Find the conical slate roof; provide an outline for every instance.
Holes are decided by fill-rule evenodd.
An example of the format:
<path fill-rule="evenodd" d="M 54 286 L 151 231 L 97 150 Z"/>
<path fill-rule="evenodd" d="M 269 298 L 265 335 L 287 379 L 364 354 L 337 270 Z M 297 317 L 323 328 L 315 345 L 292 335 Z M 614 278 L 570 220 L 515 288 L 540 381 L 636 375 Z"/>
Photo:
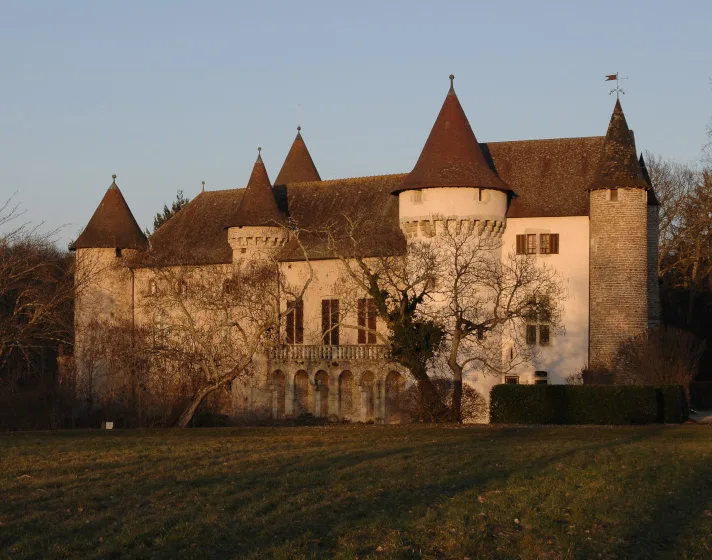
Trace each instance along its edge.
<path fill-rule="evenodd" d="M 648 205 L 655 206 L 659 206 L 659 202 L 652 187 L 652 184 L 642 152 L 641 153 L 639 159 L 639 163 L 643 177 L 645 181 L 649 187 L 648 198 Z"/>
<path fill-rule="evenodd" d="M 506 191 L 511 190 L 489 166 L 452 85 L 455 76 L 450 75 L 451 86 L 438 116 L 417 162 L 414 168 L 399 187 L 393 191 L 393 195 L 405 190 L 438 187 L 473 187 L 488 188 Z"/>
<path fill-rule="evenodd" d="M 137 223 L 115 181 L 117 175 L 113 175 L 113 181 L 86 227 L 74 243 L 70 247 L 70 251 L 82 248 L 119 248 L 144 249 L 147 245 L 147 240 Z"/>
<path fill-rule="evenodd" d="M 255 162 L 252 173 L 239 205 L 227 226 L 231 227 L 236 226 L 262 226 L 275 225 L 281 221 L 283 217 L 277 206 L 266 169 L 260 154 Z"/>
<path fill-rule="evenodd" d="M 321 179 L 305 143 L 301 135 L 301 127 L 297 126 L 298 131 L 295 139 L 289 151 L 282 167 L 275 181 L 275 185 L 284 185 L 290 183 L 312 182 L 321 180 Z"/>
<path fill-rule="evenodd" d="M 589 190 L 617 188 L 637 188 L 646 189 L 650 188 L 643 175 L 636 151 L 634 140 L 627 123 L 619 100 L 617 100 L 606 135 L 598 168 L 594 181 Z"/>

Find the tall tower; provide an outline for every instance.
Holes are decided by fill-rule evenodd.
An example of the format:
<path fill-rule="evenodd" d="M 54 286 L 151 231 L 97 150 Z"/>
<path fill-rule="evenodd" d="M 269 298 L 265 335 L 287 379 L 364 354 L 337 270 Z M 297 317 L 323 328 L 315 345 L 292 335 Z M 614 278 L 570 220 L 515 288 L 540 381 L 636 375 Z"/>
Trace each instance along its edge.
<path fill-rule="evenodd" d="M 628 127 L 620 102 L 617 101 L 607 131 L 595 180 L 590 186 L 590 313 L 589 363 L 591 367 L 610 367 L 622 342 L 644 331 L 648 325 L 648 191 L 650 187 L 645 180 L 638 160 L 633 136 Z"/>
<path fill-rule="evenodd" d="M 642 153 L 641 154 L 639 160 L 640 167 L 644 178 L 649 187 L 648 196 L 647 219 L 647 229 L 648 249 L 647 256 L 648 260 L 647 264 L 648 280 L 648 327 L 659 326 L 661 318 L 660 295 L 659 296 L 660 287 L 658 269 L 658 258 L 659 250 L 658 246 L 659 224 L 659 202 L 652 187 L 652 184 Z"/>
<path fill-rule="evenodd" d="M 228 225 L 228 241 L 233 250 L 233 264 L 250 259 L 268 258 L 275 254 L 288 240 L 288 236 L 284 226 L 284 216 L 278 208 L 270 181 L 260 153 L 255 163 L 249 181 L 238 206 Z"/>
<path fill-rule="evenodd" d="M 124 259 L 147 247 L 147 240 L 137 223 L 115 181 L 117 175 L 113 175 L 113 181 L 86 227 L 69 249 L 76 252 L 75 341 L 74 354 L 79 384 L 83 384 L 83 378 L 91 374 L 94 378 L 94 390 L 101 394 L 101 371 L 90 371 L 92 359 L 88 354 L 90 341 L 96 323 L 119 326 L 132 324 L 133 318 L 133 271 L 123 263 Z"/>
<path fill-rule="evenodd" d="M 400 227 L 408 238 L 432 236 L 447 221 L 453 220 L 475 226 L 482 233 L 500 238 L 506 226 L 506 214 L 512 191 L 497 175 L 488 164 L 453 87 L 454 76 L 450 75 L 449 91 L 418 160 L 413 169 L 393 193 L 398 195 Z"/>

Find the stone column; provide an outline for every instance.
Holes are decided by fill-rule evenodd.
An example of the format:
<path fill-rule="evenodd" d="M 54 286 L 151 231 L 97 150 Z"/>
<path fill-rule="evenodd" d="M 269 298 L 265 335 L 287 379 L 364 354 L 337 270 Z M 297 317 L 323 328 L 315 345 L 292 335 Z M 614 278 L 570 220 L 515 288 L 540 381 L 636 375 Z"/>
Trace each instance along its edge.
<path fill-rule="evenodd" d="M 341 417 L 339 407 L 338 377 L 332 376 L 330 374 L 329 378 L 328 411 L 328 416 L 333 415 Z"/>
<path fill-rule="evenodd" d="M 285 416 L 290 417 L 294 416 L 294 372 L 286 373 L 285 380 Z"/>
<path fill-rule="evenodd" d="M 360 417 L 362 422 L 368 421 L 368 397 L 367 392 L 365 388 L 361 387 L 360 392 Z"/>
<path fill-rule="evenodd" d="M 316 387 L 315 386 L 314 395 L 314 417 L 321 417 L 321 389 Z"/>

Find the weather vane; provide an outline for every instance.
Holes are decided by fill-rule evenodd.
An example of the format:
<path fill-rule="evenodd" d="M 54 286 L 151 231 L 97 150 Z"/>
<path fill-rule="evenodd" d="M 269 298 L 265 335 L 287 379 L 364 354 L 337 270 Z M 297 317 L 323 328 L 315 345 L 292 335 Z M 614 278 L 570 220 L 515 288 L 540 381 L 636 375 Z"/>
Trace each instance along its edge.
<path fill-rule="evenodd" d="M 625 91 L 621 88 L 619 84 L 619 80 L 624 80 L 628 79 L 627 77 L 623 78 L 619 78 L 619 74 L 618 73 L 606 76 L 606 81 L 611 81 L 616 80 L 616 86 L 614 89 L 610 90 L 609 95 L 615 93 L 618 100 L 620 95 L 625 95 Z"/>

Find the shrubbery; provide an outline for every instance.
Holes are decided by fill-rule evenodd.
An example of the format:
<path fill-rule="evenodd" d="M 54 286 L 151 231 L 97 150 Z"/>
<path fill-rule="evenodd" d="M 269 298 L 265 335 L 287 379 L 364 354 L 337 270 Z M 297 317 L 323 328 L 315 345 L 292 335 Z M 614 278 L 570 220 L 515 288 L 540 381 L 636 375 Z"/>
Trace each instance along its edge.
<path fill-rule="evenodd" d="M 682 386 L 597 386 L 555 385 L 497 385 L 492 389 L 490 401 L 490 418 L 492 423 L 551 424 L 603 424 L 618 425 L 660 422 L 683 422 L 687 417 L 687 404 Z"/>

